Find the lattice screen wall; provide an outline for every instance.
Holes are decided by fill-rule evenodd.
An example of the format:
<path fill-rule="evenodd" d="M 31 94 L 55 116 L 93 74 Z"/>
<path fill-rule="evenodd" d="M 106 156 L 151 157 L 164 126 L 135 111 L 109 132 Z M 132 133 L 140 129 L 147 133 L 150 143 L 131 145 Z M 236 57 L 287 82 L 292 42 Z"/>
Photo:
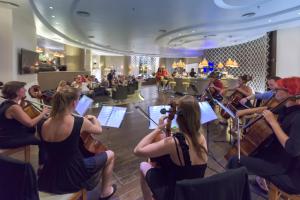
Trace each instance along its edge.
<path fill-rule="evenodd" d="M 225 63 L 228 58 L 234 59 L 239 63 L 240 67 L 238 68 L 231 68 L 228 70 L 230 74 L 237 76 L 245 74 L 252 76 L 253 80 L 248 85 L 256 91 L 265 91 L 265 87 L 267 72 L 268 65 L 269 43 L 269 39 L 268 34 L 258 39 L 247 43 L 228 47 L 213 49 L 205 50 L 204 55 L 207 60 L 211 61 L 217 64 L 219 62 Z"/>
<path fill-rule="evenodd" d="M 153 72 L 157 72 L 156 71 L 159 65 L 159 57 L 140 56 L 131 56 L 131 60 L 130 64 L 133 69 L 132 72 L 132 74 L 137 75 L 139 74 L 139 66 L 147 66 L 147 73 L 150 74 Z"/>

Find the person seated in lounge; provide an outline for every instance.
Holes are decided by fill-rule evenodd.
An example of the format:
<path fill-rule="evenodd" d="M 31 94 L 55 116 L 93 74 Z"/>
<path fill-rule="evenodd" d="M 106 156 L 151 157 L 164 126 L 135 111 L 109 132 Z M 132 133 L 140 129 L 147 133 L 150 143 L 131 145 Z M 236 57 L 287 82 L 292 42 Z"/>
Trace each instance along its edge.
<path fill-rule="evenodd" d="M 79 148 L 81 133 L 86 132 L 92 134 L 101 134 L 102 130 L 101 124 L 95 116 L 88 115 L 84 117 L 78 117 L 73 115 L 76 106 L 79 99 L 80 93 L 78 89 L 67 86 L 54 95 L 52 103 L 52 109 L 50 114 L 50 118 L 41 122 L 38 126 L 38 131 L 40 135 L 42 144 L 45 148 L 47 159 L 38 179 L 39 190 L 51 193 L 60 194 L 76 192 L 84 188 L 88 190 L 91 190 L 97 186 L 101 178 L 101 188 L 100 199 L 109 199 L 116 191 L 116 185 L 112 185 L 112 176 L 114 164 L 114 152 L 110 150 L 104 151 L 89 157 L 84 157 Z M 103 171 L 100 178 L 100 171 Z"/>
<path fill-rule="evenodd" d="M 141 186 L 144 198 L 146 200 L 152 199 L 152 195 L 157 200 L 166 200 L 173 199 L 174 192 L 176 181 L 185 179 L 202 178 L 206 170 L 208 157 L 207 152 L 207 146 L 205 138 L 200 129 L 201 125 L 199 120 L 201 115 L 198 101 L 193 96 L 184 96 L 179 100 L 177 110 L 177 118 L 176 120 L 180 131 L 172 136 L 166 137 L 159 141 L 155 142 L 154 140 L 157 135 L 163 132 L 166 126 L 164 118 L 160 119 L 159 126 L 153 131 L 143 138 L 134 149 L 134 153 L 138 156 L 146 158 L 156 158 L 163 161 L 158 163 L 159 167 L 157 167 L 148 162 L 143 162 L 140 164 L 141 178 Z"/>

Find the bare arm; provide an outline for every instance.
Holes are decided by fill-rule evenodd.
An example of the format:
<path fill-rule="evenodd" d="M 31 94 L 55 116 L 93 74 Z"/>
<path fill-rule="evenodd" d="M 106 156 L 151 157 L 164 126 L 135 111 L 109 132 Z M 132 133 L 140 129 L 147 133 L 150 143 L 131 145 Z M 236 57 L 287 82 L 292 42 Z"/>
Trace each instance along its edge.
<path fill-rule="evenodd" d="M 256 113 L 262 113 L 265 109 L 266 111 L 267 107 L 259 107 L 255 108 L 241 110 L 238 110 L 236 114 L 239 118 L 240 117 L 246 115 L 250 115 Z"/>
<path fill-rule="evenodd" d="M 172 141 L 172 137 L 168 137 L 157 142 L 153 143 L 152 143 L 155 137 L 161 131 L 160 129 L 156 129 L 150 133 L 143 138 L 134 149 L 134 154 L 141 157 L 156 157 L 170 153 L 170 148 Z"/>
<path fill-rule="evenodd" d="M 252 90 L 248 87 L 244 89 L 240 88 L 235 89 L 244 95 L 244 96 L 248 96 L 252 95 Z"/>
<path fill-rule="evenodd" d="M 43 109 L 43 111 L 36 117 L 32 119 L 24 112 L 20 105 L 12 105 L 7 111 L 6 117 L 15 119 L 25 126 L 28 127 L 32 127 L 34 126 L 49 112 L 47 108 Z"/>
<path fill-rule="evenodd" d="M 81 132 L 87 132 L 91 134 L 100 134 L 102 133 L 102 129 L 101 125 L 99 121 L 96 117 L 91 115 L 88 115 L 84 117 L 83 126 L 82 124 Z"/>

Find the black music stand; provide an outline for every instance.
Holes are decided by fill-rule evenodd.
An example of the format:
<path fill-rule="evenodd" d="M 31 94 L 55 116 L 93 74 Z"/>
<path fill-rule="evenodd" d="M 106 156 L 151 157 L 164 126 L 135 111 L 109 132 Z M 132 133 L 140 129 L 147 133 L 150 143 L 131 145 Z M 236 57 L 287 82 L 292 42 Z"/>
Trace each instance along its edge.
<path fill-rule="evenodd" d="M 238 141 L 238 158 L 240 161 L 240 121 L 239 117 L 237 117 L 235 113 L 234 113 L 228 108 L 220 102 L 212 97 L 211 97 L 213 101 L 219 105 L 225 112 L 229 114 L 229 115 L 232 119 L 237 121 L 237 125 Z M 231 132 L 230 134 L 230 144 L 231 142 Z"/>

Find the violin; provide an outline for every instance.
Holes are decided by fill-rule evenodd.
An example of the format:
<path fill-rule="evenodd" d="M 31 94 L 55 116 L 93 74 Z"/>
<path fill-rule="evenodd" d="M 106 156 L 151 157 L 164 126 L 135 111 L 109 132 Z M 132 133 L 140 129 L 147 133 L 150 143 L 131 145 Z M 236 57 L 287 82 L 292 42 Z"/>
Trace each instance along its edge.
<path fill-rule="evenodd" d="M 245 156 L 250 156 L 256 154 L 264 144 L 268 143 L 268 141 L 272 138 L 273 134 L 273 130 L 271 127 L 262 115 L 259 115 L 252 121 L 247 124 L 243 127 L 244 131 L 244 133 L 240 143 L 241 154 Z M 286 101 L 299 98 L 299 95 L 295 96 L 292 96 L 287 98 L 281 102 L 275 107 L 270 110 L 272 113 L 276 112 L 284 106 Z M 232 147 L 224 157 L 228 159 L 232 156 L 237 154 L 237 148 L 235 145 L 233 148 Z"/>

